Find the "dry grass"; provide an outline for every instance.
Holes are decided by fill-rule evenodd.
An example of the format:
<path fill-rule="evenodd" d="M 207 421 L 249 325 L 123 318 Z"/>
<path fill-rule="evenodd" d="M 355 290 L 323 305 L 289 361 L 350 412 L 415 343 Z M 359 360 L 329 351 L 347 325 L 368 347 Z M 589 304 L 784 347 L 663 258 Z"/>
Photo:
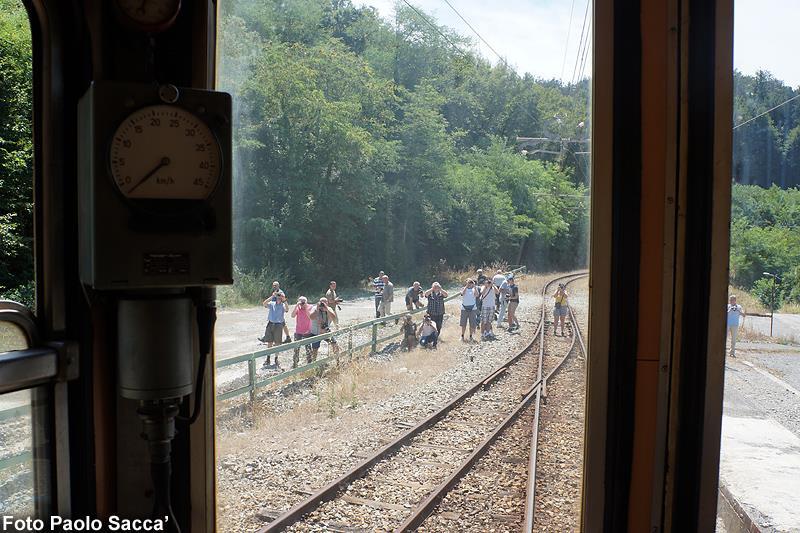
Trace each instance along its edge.
<path fill-rule="evenodd" d="M 768 314 L 770 309 L 766 309 L 756 297 L 743 289 L 729 285 L 728 294 L 737 296 L 737 303 L 741 305 L 747 314 Z"/>
<path fill-rule="evenodd" d="M 311 393 L 314 401 L 303 401 L 289 411 L 277 413 L 260 401 L 255 407 L 252 414 L 252 427 L 247 428 L 244 423 L 226 422 L 223 438 L 218 439 L 218 453 L 223 455 L 232 452 L 240 453 L 258 449 L 264 445 L 263 436 L 268 435 L 270 439 L 270 446 L 286 446 L 302 437 L 309 428 L 322 425 L 335 418 L 345 420 L 358 414 L 353 408 L 366 403 L 380 402 L 406 390 L 423 386 L 454 365 L 462 352 L 456 302 L 448 303 L 449 316 L 446 320 L 441 343 L 435 352 L 418 348 L 409 352 L 396 352 L 390 360 L 377 361 L 364 358 L 345 363 L 339 368 L 331 367 L 322 379 L 313 382 Z M 538 293 L 543 283 L 556 274 L 529 274 L 518 278 L 521 299 L 538 301 Z"/>

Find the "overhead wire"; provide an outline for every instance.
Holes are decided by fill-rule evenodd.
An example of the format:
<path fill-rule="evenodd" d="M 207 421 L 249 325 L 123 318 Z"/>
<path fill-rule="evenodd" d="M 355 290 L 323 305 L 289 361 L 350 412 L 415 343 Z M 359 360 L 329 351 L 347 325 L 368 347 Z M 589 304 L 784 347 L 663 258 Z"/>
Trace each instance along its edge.
<path fill-rule="evenodd" d="M 563 81 L 565 67 L 568 54 L 570 36 L 574 10 L 575 0 L 572 0 L 571 4 L 567 36 L 564 50 L 564 54 L 562 64 L 561 73 L 559 79 Z"/>
<path fill-rule="evenodd" d="M 575 81 L 576 83 L 580 82 L 583 78 L 583 74 L 584 74 L 590 47 L 591 41 L 591 37 L 592 21 L 590 18 L 586 39 L 586 43 L 581 61 L 581 65 L 579 69 L 579 73 L 577 78 Z"/>
<path fill-rule="evenodd" d="M 799 98 L 800 98 L 800 93 L 767 110 L 733 127 L 732 130 L 735 130 L 779 108 Z"/>
<path fill-rule="evenodd" d="M 586 36 L 588 41 L 588 33 L 586 30 L 586 25 L 588 17 L 589 7 L 592 0 L 587 0 L 581 32 L 579 43 L 578 51 L 576 55 L 576 59 L 570 84 L 571 85 L 574 83 L 577 72 L 580 59 L 584 52 L 585 40 Z"/>
<path fill-rule="evenodd" d="M 468 57 L 468 54 L 455 44 L 448 36 L 443 33 L 439 27 L 432 22 L 426 17 L 415 7 L 407 0 L 402 1 L 411 9 L 425 22 L 432 28 L 447 42 L 464 57 Z"/>
<path fill-rule="evenodd" d="M 447 0 L 443 0 L 450 8 L 470 29 L 498 58 L 507 68 L 510 68 L 505 58 L 502 57 L 482 36 L 451 3 Z"/>

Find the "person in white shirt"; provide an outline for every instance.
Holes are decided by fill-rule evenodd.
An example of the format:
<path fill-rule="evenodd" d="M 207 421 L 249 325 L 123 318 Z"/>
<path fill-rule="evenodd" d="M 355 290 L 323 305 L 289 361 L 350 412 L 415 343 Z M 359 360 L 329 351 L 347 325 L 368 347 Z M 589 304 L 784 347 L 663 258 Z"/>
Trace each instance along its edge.
<path fill-rule="evenodd" d="M 419 344 L 424 348 L 436 348 L 438 337 L 438 330 L 435 323 L 432 320 L 430 316 L 426 314 L 422 323 L 418 330 Z"/>
<path fill-rule="evenodd" d="M 729 355 L 732 357 L 736 357 L 735 352 L 738 333 L 741 323 L 741 319 L 745 317 L 746 315 L 741 305 L 737 304 L 737 299 L 735 295 L 731 295 L 727 307 L 727 331 L 731 339 L 731 343 Z"/>
<path fill-rule="evenodd" d="M 469 325 L 469 341 L 473 343 L 473 335 L 477 325 L 477 302 L 480 295 L 480 290 L 472 279 L 468 279 L 466 285 L 461 289 L 462 301 L 460 317 L 461 335 L 461 340 L 464 341 L 464 337 L 467 325 Z"/>

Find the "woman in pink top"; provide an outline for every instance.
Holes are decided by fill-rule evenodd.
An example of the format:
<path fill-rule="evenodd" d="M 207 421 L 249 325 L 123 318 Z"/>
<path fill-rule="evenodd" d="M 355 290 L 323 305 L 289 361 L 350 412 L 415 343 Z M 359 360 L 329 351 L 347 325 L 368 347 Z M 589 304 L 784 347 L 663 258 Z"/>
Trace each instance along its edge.
<path fill-rule="evenodd" d="M 308 305 L 306 296 L 300 296 L 297 303 L 294 307 L 291 313 L 291 317 L 295 318 L 295 327 L 294 340 L 297 341 L 303 339 L 312 337 L 311 328 L 312 323 L 310 313 L 312 308 Z M 299 361 L 299 348 L 295 348 L 294 351 L 292 368 L 296 368 Z M 307 358 L 310 359 L 311 346 L 306 344 Z"/>

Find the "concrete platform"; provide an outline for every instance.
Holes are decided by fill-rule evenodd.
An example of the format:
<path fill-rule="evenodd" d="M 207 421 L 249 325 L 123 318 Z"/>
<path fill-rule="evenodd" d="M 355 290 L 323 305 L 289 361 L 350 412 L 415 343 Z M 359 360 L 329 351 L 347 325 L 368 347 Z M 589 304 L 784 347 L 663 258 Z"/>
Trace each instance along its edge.
<path fill-rule="evenodd" d="M 722 427 L 720 474 L 720 485 L 733 504 L 741 509 L 752 523 L 745 530 L 769 532 L 800 532 L 800 347 L 779 345 L 742 343 L 737 346 L 737 358 L 727 360 L 724 413 Z M 736 531 L 727 526 L 728 531 Z"/>

